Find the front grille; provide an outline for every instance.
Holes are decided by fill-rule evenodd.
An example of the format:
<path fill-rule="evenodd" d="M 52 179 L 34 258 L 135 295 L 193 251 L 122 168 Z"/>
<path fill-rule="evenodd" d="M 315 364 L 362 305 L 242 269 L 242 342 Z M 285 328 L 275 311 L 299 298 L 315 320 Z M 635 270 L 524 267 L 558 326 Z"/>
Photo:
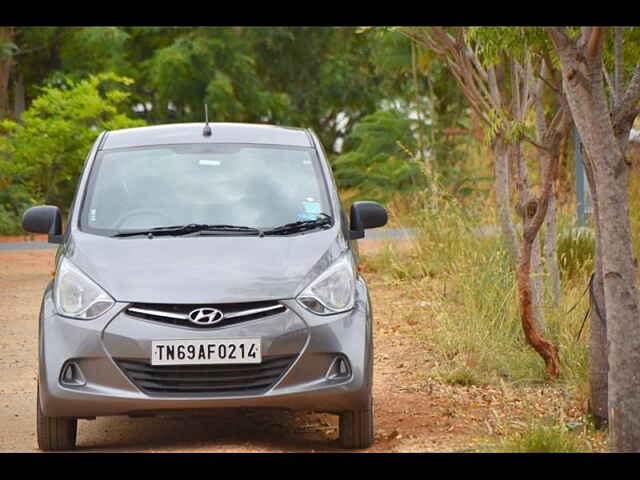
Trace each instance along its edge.
<path fill-rule="evenodd" d="M 126 309 L 127 314 L 139 318 L 180 326 L 194 328 L 211 328 L 227 326 L 242 322 L 266 317 L 284 312 L 287 307 L 276 301 L 264 301 L 260 302 L 218 304 L 154 304 L 140 303 L 132 304 Z M 223 320 L 213 325 L 200 325 L 192 323 L 188 318 L 189 312 L 200 308 L 214 308 L 220 310 L 224 316 Z"/>
<path fill-rule="evenodd" d="M 252 395 L 260 394 L 268 390 L 287 370 L 295 359 L 296 355 L 265 357 L 261 364 L 207 365 L 193 365 L 153 366 L 147 362 L 128 360 L 117 360 L 117 364 L 134 383 L 143 391 L 151 395 L 174 394 Z"/>

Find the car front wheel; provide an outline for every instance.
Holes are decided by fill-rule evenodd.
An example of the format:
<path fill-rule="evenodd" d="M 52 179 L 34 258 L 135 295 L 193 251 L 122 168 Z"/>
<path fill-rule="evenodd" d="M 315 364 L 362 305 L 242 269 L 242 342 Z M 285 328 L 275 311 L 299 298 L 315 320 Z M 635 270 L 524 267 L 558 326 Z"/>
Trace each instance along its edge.
<path fill-rule="evenodd" d="M 39 397 L 39 387 L 36 400 L 37 406 L 37 437 L 38 445 L 41 450 L 70 450 L 75 448 L 77 429 L 77 418 L 48 417 L 43 414 Z"/>
<path fill-rule="evenodd" d="M 362 449 L 370 447 L 373 443 L 374 439 L 373 424 L 373 403 L 370 397 L 368 408 L 359 410 L 341 412 L 339 422 L 339 435 L 342 448 L 356 449 Z"/>

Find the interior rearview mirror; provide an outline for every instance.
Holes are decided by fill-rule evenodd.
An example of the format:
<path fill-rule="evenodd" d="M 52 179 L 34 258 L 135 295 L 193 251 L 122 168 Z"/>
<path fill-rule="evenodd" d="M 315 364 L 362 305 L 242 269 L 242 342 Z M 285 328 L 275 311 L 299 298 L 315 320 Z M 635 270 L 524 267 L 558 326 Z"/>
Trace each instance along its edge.
<path fill-rule="evenodd" d="M 355 239 L 364 238 L 364 230 L 384 226 L 388 220 L 388 216 L 384 207 L 377 202 L 369 201 L 361 201 L 352 203 L 350 214 L 350 238 Z"/>
<path fill-rule="evenodd" d="M 29 208 L 24 214 L 22 220 L 22 226 L 25 231 L 32 233 L 48 234 L 48 239 L 49 243 L 62 243 L 62 217 L 59 208 L 55 206 L 44 205 L 46 206 L 37 206 Z"/>

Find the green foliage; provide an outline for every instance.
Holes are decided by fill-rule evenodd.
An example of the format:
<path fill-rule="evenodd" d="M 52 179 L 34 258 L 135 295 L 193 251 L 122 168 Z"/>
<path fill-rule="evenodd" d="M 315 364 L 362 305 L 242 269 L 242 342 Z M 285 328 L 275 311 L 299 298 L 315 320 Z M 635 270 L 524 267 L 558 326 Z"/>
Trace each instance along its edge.
<path fill-rule="evenodd" d="M 122 77 L 135 78 L 135 83 L 127 86 L 127 99 L 114 99 L 122 112 L 136 105 L 136 116 L 154 124 L 203 120 L 203 103 L 208 103 L 210 120 L 261 122 L 314 128 L 332 158 L 339 138 L 344 140 L 343 152 L 347 155 L 344 172 L 337 172 L 342 179 L 379 199 L 386 199 L 397 189 L 402 192 L 425 184 L 420 165 L 411 159 L 416 149 L 415 133 L 420 130 L 422 143 L 440 180 L 458 185 L 464 153 L 458 147 L 465 137 L 446 135 L 446 128 L 466 128 L 466 104 L 451 78 L 450 73 L 432 53 L 420 48 L 416 48 L 417 82 L 413 79 L 411 42 L 402 35 L 387 28 L 321 27 L 16 27 L 14 70 L 25 82 L 27 107 L 42 93 L 41 86 L 64 91 L 96 72 L 111 71 Z M 372 129 L 370 114 L 389 107 L 398 111 L 389 118 L 378 117 L 378 133 L 386 138 L 381 146 L 373 136 L 359 139 L 353 128 L 365 118 L 369 118 L 359 133 Z M 28 187 L 30 197 L 58 199 L 57 191 L 69 189 L 65 184 L 43 189 L 44 179 Z M 420 104 L 422 122 L 409 120 Z M 16 174 L 14 185 L 23 185 L 24 174 Z M 64 178 L 72 178 L 76 166 L 69 166 Z"/>
<path fill-rule="evenodd" d="M 277 93 L 266 90 L 256 71 L 255 60 L 251 54 L 251 44 L 228 28 L 201 28 L 185 33 L 177 38 L 168 46 L 157 50 L 147 64 L 149 74 L 150 84 L 158 94 L 158 104 L 165 106 L 171 102 L 175 105 L 177 117 L 183 121 L 201 121 L 203 117 L 203 106 L 206 101 L 209 107 L 210 120 L 217 121 L 260 122 L 263 118 L 272 119 L 286 106 L 286 97 Z"/>
<path fill-rule="evenodd" d="M 418 44 L 414 44 L 415 66 L 415 78 L 413 68 L 412 41 L 392 28 L 378 28 L 370 31 L 378 39 L 372 46 L 372 57 L 376 67 L 376 72 L 382 79 L 381 87 L 386 92 L 394 92 L 394 97 L 388 97 L 385 103 L 391 103 L 393 107 L 409 116 L 419 111 L 421 115 L 421 122 L 415 121 L 414 133 L 421 136 L 424 149 L 429 152 L 430 161 L 434 168 L 434 173 L 443 181 L 457 182 L 462 163 L 465 159 L 464 148 L 469 140 L 468 135 L 448 135 L 447 129 L 469 130 L 468 105 L 449 69 L 436 54 Z"/>
<path fill-rule="evenodd" d="M 425 57 L 417 63 L 423 64 L 422 73 L 428 80 L 427 90 L 423 92 L 427 105 L 425 113 L 426 122 L 422 127 L 426 134 L 426 147 L 431 155 L 439 177 L 444 181 L 459 181 L 459 176 L 467 156 L 464 151 L 470 140 L 470 135 L 450 135 L 446 133 L 447 129 L 455 128 L 470 131 L 471 127 L 468 114 L 468 105 L 451 74 L 444 64 L 434 56 L 425 52 Z"/>
<path fill-rule="evenodd" d="M 372 56 L 380 38 L 372 32 L 358 33 L 355 27 L 259 27 L 247 29 L 247 34 L 253 44 L 253 51 L 258 75 L 263 85 L 270 91 L 283 93 L 288 100 L 288 107 L 272 118 L 275 122 L 287 125 L 309 127 L 317 133 L 329 154 L 333 154 L 336 140 L 348 134 L 359 119 L 374 112 L 383 98 L 397 95 L 389 83 L 385 89 L 382 85 L 383 79 Z"/>
<path fill-rule="evenodd" d="M 123 73 L 126 68 L 126 49 L 130 35 L 119 27 L 70 27 L 60 47 L 60 56 L 64 61 L 64 71 L 67 77 L 78 79 L 85 77 L 89 72 L 112 72 Z"/>
<path fill-rule="evenodd" d="M 477 50 L 480 59 L 486 65 L 494 65 L 503 61 L 507 53 L 510 58 L 522 61 L 527 53 L 533 52 L 540 53 L 552 51 L 552 45 L 546 32 L 540 27 L 469 27 L 467 30 L 469 39 Z"/>
<path fill-rule="evenodd" d="M 35 203 L 48 203 L 67 208 L 72 200 L 78 175 L 92 144 L 101 131 L 145 125 L 143 121 L 130 119 L 120 111 L 127 101 L 129 95 L 126 88 L 132 81 L 113 74 L 102 74 L 80 81 L 67 80 L 62 88 L 42 87 L 40 96 L 34 100 L 30 108 L 23 113 L 20 124 L 9 120 L 0 122 L 0 185 L 4 186 L 0 198 L 3 214 L 4 231 L 16 229 L 9 224 L 20 217 L 24 208 Z"/>
<path fill-rule="evenodd" d="M 21 227 L 21 220 L 22 212 L 35 203 L 29 194 L 23 186 L 18 184 L 6 184 L 5 180 L 4 185 L 0 183 L 0 235 L 19 235 L 24 233 Z"/>
<path fill-rule="evenodd" d="M 392 192 L 409 190 L 423 183 L 424 179 L 420 164 L 410 157 L 410 152 L 415 150 L 416 145 L 412 130 L 412 121 L 402 113 L 391 111 L 379 111 L 363 118 L 356 126 L 348 139 L 350 151 L 337 157 L 333 163 L 336 180 L 341 188 L 357 187 L 362 195 L 383 201 L 388 200 Z"/>
<path fill-rule="evenodd" d="M 527 133 L 531 133 L 534 127 L 533 125 L 519 122 L 515 121 L 511 121 L 505 131 L 505 138 L 508 142 L 515 143 L 521 142 L 523 137 Z"/>
<path fill-rule="evenodd" d="M 490 124 L 484 129 L 485 137 L 485 142 L 488 144 L 492 142 L 500 132 L 504 131 L 505 125 L 507 123 L 502 114 L 502 112 L 495 110 L 491 110 L 487 112 L 487 114 Z"/>

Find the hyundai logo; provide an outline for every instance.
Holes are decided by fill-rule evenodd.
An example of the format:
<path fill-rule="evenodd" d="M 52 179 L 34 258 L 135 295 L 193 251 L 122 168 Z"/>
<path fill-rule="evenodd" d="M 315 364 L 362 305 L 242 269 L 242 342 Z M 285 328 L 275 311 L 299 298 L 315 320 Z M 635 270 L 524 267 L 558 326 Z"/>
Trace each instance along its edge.
<path fill-rule="evenodd" d="M 188 315 L 190 321 L 197 325 L 212 325 L 217 323 L 221 321 L 224 317 L 224 315 L 221 311 L 214 308 L 200 308 L 190 312 Z"/>

